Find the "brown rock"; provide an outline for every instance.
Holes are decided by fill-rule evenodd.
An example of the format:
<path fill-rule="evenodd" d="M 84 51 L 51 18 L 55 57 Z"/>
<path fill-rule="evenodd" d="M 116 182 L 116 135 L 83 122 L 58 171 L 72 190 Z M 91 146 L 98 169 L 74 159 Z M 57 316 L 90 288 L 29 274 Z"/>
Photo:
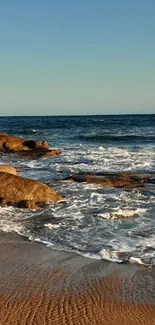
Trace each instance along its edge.
<path fill-rule="evenodd" d="M 49 187 L 46 185 L 38 181 L 20 177 L 3 172 L 0 172 L 0 196 L 1 200 L 7 204 L 11 204 L 13 203 L 18 204 L 22 201 L 31 201 L 35 202 L 32 204 L 52 202 L 63 201 L 62 197 Z"/>
<path fill-rule="evenodd" d="M 105 187 L 109 187 L 128 188 L 135 188 L 140 186 L 144 186 L 144 184 L 151 182 L 151 181 L 155 176 L 155 175 L 151 174 L 131 173 L 113 173 L 111 174 L 106 174 L 101 176 L 93 175 L 83 175 L 75 174 L 71 176 L 71 180 L 78 182 L 84 182 L 101 185 L 101 186 Z"/>
<path fill-rule="evenodd" d="M 17 174 L 17 170 L 13 167 L 6 165 L 0 165 L 0 172 L 4 172 L 15 175 Z"/>
<path fill-rule="evenodd" d="M 49 149 L 49 147 L 47 141 L 36 141 L 35 144 L 35 149 L 39 150 L 43 150 L 48 151 Z"/>
<path fill-rule="evenodd" d="M 136 185 L 136 183 L 130 182 L 129 179 L 120 178 L 116 176 L 117 177 L 101 177 L 85 175 L 73 175 L 72 178 L 74 181 L 79 182 L 88 182 L 86 183 L 96 184 L 100 185 L 104 187 L 123 187 L 128 186 L 132 187 Z"/>
<path fill-rule="evenodd" d="M 1 138 L 0 136 L 0 151 L 6 151 L 4 149 L 4 145 L 7 140 L 7 137 L 6 136 L 2 136 Z"/>
<path fill-rule="evenodd" d="M 51 149 L 45 152 L 45 156 L 53 156 L 61 154 L 61 150 L 59 149 Z"/>
<path fill-rule="evenodd" d="M 28 140 L 24 140 L 22 143 L 23 147 L 28 148 L 30 150 L 43 150 L 47 151 L 49 148 L 48 143 L 45 141 L 40 141 Z"/>
<path fill-rule="evenodd" d="M 0 132 L 0 151 L 7 153 L 16 153 L 23 156 L 24 157 L 36 158 L 44 156 L 52 156 L 57 155 L 61 153 L 62 152 L 58 149 L 49 150 L 48 142 L 44 141 L 40 141 L 28 140 L 18 137 L 16 137 L 10 136 L 2 132 Z"/>
<path fill-rule="evenodd" d="M 7 137 L 3 144 L 3 150 L 6 152 L 10 152 L 14 151 L 15 152 L 21 150 L 22 150 L 23 144 L 23 139 L 17 138 Z"/>
<path fill-rule="evenodd" d="M 0 132 L 0 137 L 7 136 L 9 135 L 4 132 Z"/>
<path fill-rule="evenodd" d="M 59 149 L 52 149 L 47 151 L 43 150 L 27 150 L 18 152 L 19 155 L 25 158 L 38 158 L 51 156 L 55 156 L 60 154 L 61 152 L 61 150 Z"/>
<path fill-rule="evenodd" d="M 21 208 L 26 208 L 30 210 L 38 210 L 41 208 L 34 202 L 36 201 L 30 200 L 22 200 L 24 201 L 20 201 L 18 204 L 18 207 Z"/>

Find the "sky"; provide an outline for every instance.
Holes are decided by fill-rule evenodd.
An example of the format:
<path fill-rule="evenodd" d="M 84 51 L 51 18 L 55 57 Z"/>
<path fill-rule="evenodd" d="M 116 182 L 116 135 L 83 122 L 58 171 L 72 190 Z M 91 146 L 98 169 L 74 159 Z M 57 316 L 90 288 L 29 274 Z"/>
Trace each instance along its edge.
<path fill-rule="evenodd" d="M 155 0 L 43 0 L 0 0 L 0 115 L 60 115 L 107 114 L 155 113 Z"/>

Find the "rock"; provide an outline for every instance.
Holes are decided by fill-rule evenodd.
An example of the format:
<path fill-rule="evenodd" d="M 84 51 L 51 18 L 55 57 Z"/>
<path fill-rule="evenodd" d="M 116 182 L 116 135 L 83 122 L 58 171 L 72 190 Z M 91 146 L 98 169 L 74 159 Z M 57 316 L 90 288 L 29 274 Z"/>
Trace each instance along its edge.
<path fill-rule="evenodd" d="M 6 136 L 1 136 L 0 139 L 0 151 L 4 151 L 4 145 L 7 140 L 8 137 Z"/>
<path fill-rule="evenodd" d="M 14 151 L 16 152 L 22 150 L 22 148 L 24 145 L 24 140 L 19 138 L 10 137 L 6 137 L 6 139 L 4 136 L 5 140 L 3 143 L 3 150 L 6 152 L 10 152 Z M 29 149 L 27 146 L 27 150 Z M 1 140 L 3 139 L 2 137 Z"/>
<path fill-rule="evenodd" d="M 14 153 L 24 156 L 22 157 L 36 158 L 44 156 L 51 156 L 58 155 L 62 152 L 58 149 L 49 150 L 49 147 L 47 141 L 41 141 L 27 140 L 23 138 L 10 136 L 5 133 L 1 132 L 0 133 L 0 151 L 1 151 L 5 153 Z"/>
<path fill-rule="evenodd" d="M 126 189 L 142 187 L 146 184 L 148 183 L 152 184 L 153 181 L 155 176 L 154 174 L 131 173 L 130 173 L 119 173 L 105 174 L 107 173 L 100 175 L 92 175 L 74 174 L 69 178 L 66 180 L 70 179 L 77 182 L 84 182 L 88 183 L 102 185 L 100 186 L 107 187 L 126 188 Z"/>
<path fill-rule="evenodd" d="M 63 198 L 48 186 L 38 181 L 20 177 L 20 176 L 11 175 L 11 174 L 3 172 L 0 172 L 0 197 L 3 205 L 4 204 L 19 204 L 20 207 L 25 205 L 27 207 L 36 208 L 35 204 L 40 203 L 63 201 Z M 25 203 L 21 203 L 21 201 L 25 201 Z M 28 202 L 31 201 L 33 202 Z"/>
<path fill-rule="evenodd" d="M 37 158 L 43 157 L 54 156 L 58 155 L 62 152 L 61 151 L 60 149 L 51 149 L 47 151 L 43 150 L 45 151 L 41 150 L 36 150 L 22 151 L 18 152 L 19 155 L 25 158 L 34 158 L 32 159 Z"/>
<path fill-rule="evenodd" d="M 6 165 L 0 165 L 0 172 L 4 172 L 15 175 L 17 174 L 17 172 L 16 168 Z"/>
<path fill-rule="evenodd" d="M 35 148 L 33 149 L 42 150 L 48 151 L 49 149 L 49 147 L 47 141 L 36 141 L 35 144 Z"/>
<path fill-rule="evenodd" d="M 26 208 L 30 210 L 39 210 L 40 208 L 35 202 L 34 200 L 23 200 L 19 202 L 18 205 L 19 208 Z"/>
<path fill-rule="evenodd" d="M 51 149 L 47 151 L 46 151 L 44 155 L 47 156 L 53 156 L 61 154 L 61 150 L 59 149 Z"/>
<path fill-rule="evenodd" d="M 73 175 L 72 178 L 74 181 L 79 182 L 88 182 L 86 183 L 96 184 L 100 185 L 104 187 L 129 187 L 127 186 L 131 187 L 135 187 L 136 186 L 136 182 L 132 182 L 128 179 L 121 178 L 116 176 L 114 177 L 108 176 L 110 177 L 101 177 L 85 175 Z"/>
<path fill-rule="evenodd" d="M 28 148 L 30 149 L 28 150 L 43 150 L 48 151 L 49 149 L 49 147 L 47 141 L 40 141 L 28 140 L 24 140 L 24 142 L 22 142 L 23 147 Z"/>
<path fill-rule="evenodd" d="M 0 137 L 7 136 L 9 135 L 4 132 L 0 132 Z"/>

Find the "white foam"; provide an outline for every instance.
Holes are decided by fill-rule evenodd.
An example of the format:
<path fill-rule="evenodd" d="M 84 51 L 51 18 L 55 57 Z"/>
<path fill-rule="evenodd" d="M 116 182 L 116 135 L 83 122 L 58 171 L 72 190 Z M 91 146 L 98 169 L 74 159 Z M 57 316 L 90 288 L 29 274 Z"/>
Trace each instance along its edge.
<path fill-rule="evenodd" d="M 111 251 L 106 249 L 102 249 L 99 254 L 101 255 L 99 256 L 103 259 L 108 260 L 114 262 L 122 262 L 122 261 L 119 257 L 119 251 Z"/>
<path fill-rule="evenodd" d="M 105 151 L 105 148 L 102 146 L 101 145 L 98 149 L 100 150 L 98 151 Z"/>
<path fill-rule="evenodd" d="M 143 247 L 143 249 L 150 247 L 155 249 L 155 234 L 154 234 L 150 236 L 149 236 L 146 238 L 139 238 L 138 243 L 139 245 Z M 155 255 L 155 252 L 154 253 Z"/>
<path fill-rule="evenodd" d="M 132 215 L 137 214 L 140 216 L 141 216 L 148 210 L 143 208 L 139 208 L 134 210 L 132 209 L 119 209 L 115 212 L 116 216 L 118 213 L 118 215 L 122 215 L 126 217 L 128 217 Z"/>
<path fill-rule="evenodd" d="M 61 224 L 62 223 L 57 224 L 53 224 L 50 223 L 43 225 L 49 229 L 55 229 L 60 228 Z"/>
<path fill-rule="evenodd" d="M 95 259 L 100 260 L 101 258 L 99 254 L 88 253 L 84 253 L 77 250 L 76 252 L 76 250 L 72 250 L 73 253 L 73 251 L 77 253 L 78 253 L 78 254 L 83 256 L 87 258 Z"/>
<path fill-rule="evenodd" d="M 24 227 L 21 225 L 16 224 L 15 222 L 9 221 L 6 223 L 4 221 L 0 223 L 0 227 L 1 231 L 8 233 L 15 232 L 19 234 L 22 234 L 24 230 Z"/>
<path fill-rule="evenodd" d="M 111 219 L 111 214 L 107 212 L 103 213 L 99 213 L 98 216 L 99 217 L 103 218 L 104 219 Z"/>
<path fill-rule="evenodd" d="M 144 214 L 147 210 L 145 209 L 141 209 L 139 208 L 134 210 L 130 209 L 121 209 L 116 208 L 116 211 L 107 212 L 103 213 L 99 213 L 98 216 L 103 218 L 106 219 L 118 219 L 119 216 L 122 216 L 124 218 L 128 218 L 134 216 L 143 216 Z"/>
<path fill-rule="evenodd" d="M 90 200 L 94 202 L 95 201 L 99 203 L 100 202 L 103 200 L 104 200 L 104 198 L 102 194 L 96 192 L 92 192 L 90 196 Z"/>
<path fill-rule="evenodd" d="M 11 212 L 15 209 L 11 206 L 7 207 L 4 207 L 0 206 L 0 214 L 2 215 L 3 213 L 3 215 L 7 213 Z"/>
<path fill-rule="evenodd" d="M 39 237 L 35 237 L 31 235 L 30 237 L 29 235 L 29 239 L 30 241 L 34 241 L 39 242 L 44 244 L 48 247 L 50 247 L 54 245 L 54 244 L 48 241 L 40 239 Z"/>
<path fill-rule="evenodd" d="M 130 156 L 130 152 L 128 150 L 124 149 L 123 149 L 116 147 L 117 148 L 112 148 L 108 151 L 110 151 L 116 156 Z"/>
<path fill-rule="evenodd" d="M 132 257 L 130 257 L 128 261 L 129 261 L 130 264 L 136 264 L 145 265 L 140 258 Z"/>
<path fill-rule="evenodd" d="M 27 166 L 31 168 L 36 168 L 36 161 L 34 160 L 27 162 Z"/>

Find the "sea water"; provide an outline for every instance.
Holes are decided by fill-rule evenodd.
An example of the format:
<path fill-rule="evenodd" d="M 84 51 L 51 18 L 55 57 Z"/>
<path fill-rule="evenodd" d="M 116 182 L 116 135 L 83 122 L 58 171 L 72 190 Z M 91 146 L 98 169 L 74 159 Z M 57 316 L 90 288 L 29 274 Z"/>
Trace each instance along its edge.
<path fill-rule="evenodd" d="M 115 262 L 126 261 L 133 257 L 140 258 L 144 263 L 155 264 L 155 191 L 150 189 L 147 193 L 143 193 L 136 189 L 129 191 L 118 188 L 104 188 L 95 184 L 65 182 L 64 179 L 75 173 L 89 173 L 94 174 L 98 173 L 131 171 L 146 172 L 155 172 L 155 115 L 131 115 L 105 116 L 69 116 L 49 117 L 45 116 L 39 117 L 0 117 L 0 130 L 14 136 L 18 136 L 36 140 L 47 140 L 50 148 L 60 148 L 62 152 L 60 156 L 35 159 L 22 158 L 13 154 L 0 154 L 0 164 L 7 164 L 22 169 L 21 176 L 39 180 L 51 186 L 55 190 L 66 200 L 62 203 L 48 204 L 39 211 L 30 211 L 26 209 L 19 209 L 12 207 L 0 208 L 0 230 L 7 232 L 14 232 L 27 237 L 32 241 L 39 241 L 53 248 L 70 251 L 74 251 L 88 257 L 109 259 Z M 117 219 L 117 214 L 123 216 L 123 220 Z M 137 216 L 132 219 L 128 217 L 133 215 Z"/>

